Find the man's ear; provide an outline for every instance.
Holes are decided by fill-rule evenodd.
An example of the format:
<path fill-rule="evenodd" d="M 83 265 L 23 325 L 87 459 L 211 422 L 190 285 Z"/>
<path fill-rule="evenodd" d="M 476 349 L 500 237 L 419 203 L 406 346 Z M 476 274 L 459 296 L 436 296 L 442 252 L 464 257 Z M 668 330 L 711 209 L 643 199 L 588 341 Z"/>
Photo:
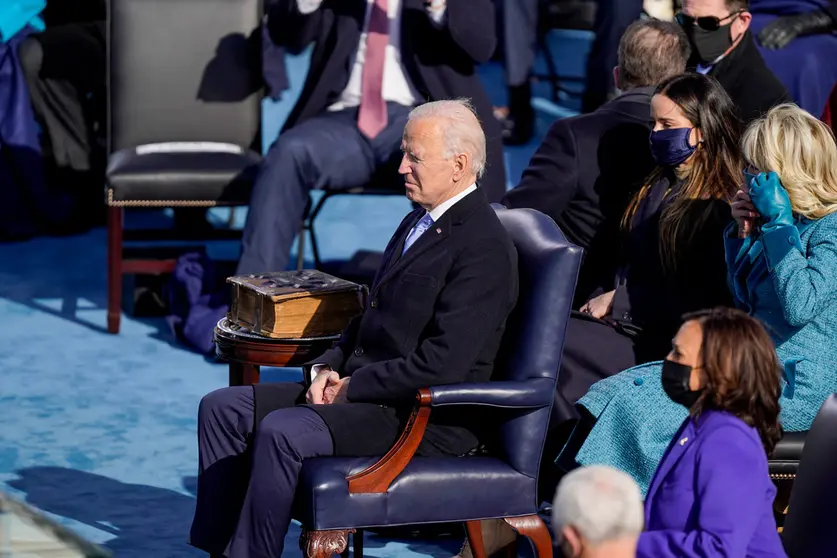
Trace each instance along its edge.
<path fill-rule="evenodd" d="M 567 525 L 562 528 L 561 533 L 562 542 L 561 546 L 562 550 L 565 554 L 565 558 L 576 558 L 581 556 L 583 548 L 582 540 L 580 535 L 574 527 Z"/>
<path fill-rule="evenodd" d="M 731 29 L 731 40 L 736 41 L 742 37 L 749 28 L 752 21 L 752 15 L 749 11 L 744 11 L 732 22 Z"/>
<path fill-rule="evenodd" d="M 460 153 L 454 157 L 454 178 L 458 181 L 467 174 L 469 170 L 471 165 L 470 156 L 466 153 Z"/>

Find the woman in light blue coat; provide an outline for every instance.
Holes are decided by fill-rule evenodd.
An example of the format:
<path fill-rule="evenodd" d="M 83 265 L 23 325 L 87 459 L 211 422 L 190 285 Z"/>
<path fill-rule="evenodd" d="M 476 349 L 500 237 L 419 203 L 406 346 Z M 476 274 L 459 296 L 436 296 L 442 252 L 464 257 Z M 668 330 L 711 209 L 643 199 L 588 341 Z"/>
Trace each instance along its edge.
<path fill-rule="evenodd" d="M 735 220 L 724 233 L 730 286 L 738 305 L 765 323 L 772 336 L 784 368 L 780 418 L 785 431 L 807 431 L 826 396 L 837 391 L 837 146 L 830 129 L 817 119 L 792 104 L 774 107 L 765 117 L 754 122 L 743 136 L 742 149 L 746 162 L 749 187 L 738 192 L 732 205 Z M 687 413 L 683 407 L 672 403 L 661 389 L 660 362 L 636 367 L 595 384 L 580 402 L 597 420 L 575 458 L 582 465 L 607 464 L 629 472 L 645 490 L 666 447 Z"/>

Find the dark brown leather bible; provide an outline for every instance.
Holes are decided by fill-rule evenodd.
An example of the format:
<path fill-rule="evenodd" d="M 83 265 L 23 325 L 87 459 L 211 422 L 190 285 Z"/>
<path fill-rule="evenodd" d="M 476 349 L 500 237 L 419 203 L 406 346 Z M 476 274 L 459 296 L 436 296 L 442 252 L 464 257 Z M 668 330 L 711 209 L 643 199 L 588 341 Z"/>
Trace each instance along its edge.
<path fill-rule="evenodd" d="M 303 270 L 230 277 L 226 281 L 232 285 L 232 299 L 229 320 L 233 323 L 263 336 L 282 339 L 299 339 L 329 336 L 341 333 L 351 319 L 363 311 L 367 291 L 366 287 L 314 270 Z"/>

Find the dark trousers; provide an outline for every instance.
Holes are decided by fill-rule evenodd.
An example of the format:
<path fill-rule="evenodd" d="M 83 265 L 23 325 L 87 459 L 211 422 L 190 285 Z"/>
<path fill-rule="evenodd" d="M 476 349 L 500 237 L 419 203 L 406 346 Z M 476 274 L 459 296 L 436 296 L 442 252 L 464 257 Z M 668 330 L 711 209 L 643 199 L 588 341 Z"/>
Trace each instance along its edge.
<path fill-rule="evenodd" d="M 622 36 L 630 24 L 641 17 L 643 9 L 643 0 L 598 0 L 598 4 L 594 26 L 595 38 L 588 56 L 586 74 L 587 83 L 583 103 L 583 112 L 591 112 L 606 102 L 615 88 L 613 81 L 613 69 L 618 63 L 618 47 Z"/>
<path fill-rule="evenodd" d="M 91 124 L 95 117 L 95 107 L 91 102 L 91 95 L 103 92 L 105 85 L 106 54 L 104 21 L 88 23 L 74 23 L 56 26 L 31 36 L 20 45 L 19 54 L 36 116 L 44 130 L 43 147 L 45 158 L 57 167 L 84 172 L 91 170 L 96 145 Z"/>
<path fill-rule="evenodd" d="M 388 103 L 388 126 L 371 141 L 357 129 L 357 109 L 324 113 L 301 123 L 280 135 L 271 147 L 262 164 L 253 191 L 242 241 L 242 249 L 237 274 L 249 274 L 285 270 L 294 239 L 301 225 L 309 194 L 312 189 L 345 189 L 376 183 L 385 188 L 403 188 L 396 171 L 401 159 L 400 145 L 410 108 Z"/>
<path fill-rule="evenodd" d="M 332 455 L 334 450 L 330 432 L 318 413 L 306 407 L 293 407 L 276 410 L 266 415 L 254 433 L 255 402 L 252 386 L 221 388 L 201 399 L 198 416 L 199 471 L 196 510 L 190 533 L 190 544 L 215 555 L 223 555 L 229 558 L 273 558 L 281 556 L 288 527 L 291 521 L 291 510 L 298 477 L 304 459 Z"/>
<path fill-rule="evenodd" d="M 504 56 L 507 86 L 514 87 L 528 83 L 533 68 L 537 50 L 537 42 L 539 7 L 542 0 L 503 0 L 502 6 L 504 39 Z"/>

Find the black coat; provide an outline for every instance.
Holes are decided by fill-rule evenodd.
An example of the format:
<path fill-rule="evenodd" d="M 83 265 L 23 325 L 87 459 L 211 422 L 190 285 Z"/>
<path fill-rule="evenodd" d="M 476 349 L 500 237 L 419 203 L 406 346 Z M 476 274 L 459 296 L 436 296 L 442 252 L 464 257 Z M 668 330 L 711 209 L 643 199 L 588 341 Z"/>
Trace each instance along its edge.
<path fill-rule="evenodd" d="M 488 161 L 487 172 L 481 183 L 490 201 L 499 201 L 506 189 L 506 180 L 501 129 L 492 112 L 492 105 L 476 72 L 476 65 L 490 60 L 497 43 L 495 12 L 492 0 L 448 0 L 443 24 L 437 25 L 428 15 L 424 0 L 402 0 L 401 37 L 401 59 L 410 80 L 422 100 L 441 100 L 455 98 L 470 98 L 483 124 L 488 141 L 487 152 Z M 303 121 L 319 114 L 338 99 L 349 80 L 353 59 L 361 36 L 367 4 L 366 0 L 325 0 L 319 9 L 308 15 L 299 14 L 296 0 L 278 0 L 269 10 L 268 25 L 272 39 L 293 53 L 302 51 L 310 42 L 315 41 L 309 72 L 299 100 L 287 120 L 284 129 L 288 129 Z"/>
<path fill-rule="evenodd" d="M 518 186 L 508 192 L 501 202 L 509 208 L 526 207 L 536 209 L 552 217 L 570 241 L 584 249 L 585 254 L 576 292 L 576 303 L 584 303 L 598 287 L 610 291 L 620 257 L 620 220 L 635 191 L 654 168 L 654 162 L 650 152 L 649 135 L 653 126 L 650 114 L 651 88 L 643 88 L 627 92 L 591 113 L 555 121 L 524 172 Z"/>
<path fill-rule="evenodd" d="M 643 329 L 647 352 L 661 359 L 669 351 L 671 339 L 679 328 L 682 316 L 689 313 L 718 306 L 734 306 L 728 283 L 723 237 L 723 231 L 732 220 L 730 206 L 725 200 L 695 200 L 690 202 L 684 215 L 675 250 L 675 263 L 665 264 L 661 256 L 660 243 L 660 217 L 683 184 L 669 171 L 662 174 L 638 208 L 628 235 L 625 266 L 619 275 L 619 285 L 614 299 L 611 318 L 618 321 L 628 321 Z"/>
<path fill-rule="evenodd" d="M 350 323 L 336 346 L 304 367 L 307 375 L 312 364 L 326 363 L 343 377 L 351 376 L 347 404 L 311 406 L 323 417 L 333 435 L 336 455 L 354 456 L 381 455 L 387 452 L 412 410 L 418 389 L 429 386 L 489 381 L 507 318 L 516 303 L 518 288 L 517 253 L 511 241 L 480 189 L 456 203 L 401 256 L 405 237 L 425 212 L 421 209 L 411 212 L 402 222 L 385 250 L 382 266 L 373 282 L 364 313 Z M 424 455 L 441 454 L 463 455 L 479 444 L 477 416 L 472 409 L 434 410 L 419 452 Z M 266 384 L 256 387 L 256 406 L 264 408 L 270 391 L 279 389 Z M 274 399 L 274 408 L 288 405 L 281 396 Z"/>
<path fill-rule="evenodd" d="M 738 108 L 741 119 L 746 124 L 763 115 L 772 107 L 782 103 L 793 102 L 785 87 L 767 66 L 759 52 L 752 35 L 748 30 L 740 44 L 727 56 L 711 68 L 709 75 L 718 80 Z"/>

